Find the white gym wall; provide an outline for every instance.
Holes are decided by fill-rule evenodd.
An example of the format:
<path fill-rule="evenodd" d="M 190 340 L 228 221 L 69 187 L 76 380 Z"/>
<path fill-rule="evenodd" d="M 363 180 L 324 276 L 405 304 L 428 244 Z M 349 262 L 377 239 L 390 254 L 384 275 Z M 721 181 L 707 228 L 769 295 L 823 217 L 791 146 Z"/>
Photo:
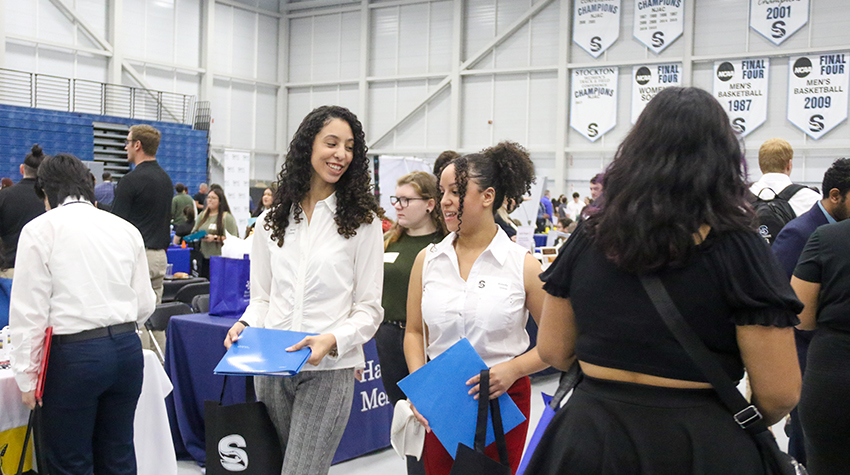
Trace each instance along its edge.
<path fill-rule="evenodd" d="M 758 178 L 757 147 L 766 139 L 779 136 L 789 140 L 796 150 L 792 180 L 817 186 L 833 158 L 850 155 L 850 128 L 846 121 L 818 140 L 811 139 L 786 119 L 788 56 L 850 51 L 850 23 L 846 0 L 811 0 L 809 22 L 778 47 L 748 27 L 748 0 L 685 0 L 684 34 L 658 55 L 633 38 L 634 1 L 622 0 L 619 39 L 597 59 L 592 57 L 571 40 L 573 0 L 281 0 L 6 0 L 0 10 L 0 67 L 137 86 L 194 95 L 212 102 L 212 144 L 216 155 L 226 148 L 251 151 L 251 178 L 270 181 L 277 171 L 289 141 L 303 116 L 316 106 L 333 103 L 351 108 L 363 122 L 372 153 L 433 159 L 444 149 L 473 152 L 507 138 L 518 142 L 530 149 L 540 177 L 547 176 L 553 194 L 588 193 L 588 179 L 605 168 L 630 127 L 632 65 L 681 61 L 684 84 L 712 90 L 713 62 L 722 59 L 770 57 L 768 120 L 745 138 L 752 179 Z M 611 131 L 592 143 L 569 127 L 569 73 L 572 68 L 619 65 L 618 123 Z"/>

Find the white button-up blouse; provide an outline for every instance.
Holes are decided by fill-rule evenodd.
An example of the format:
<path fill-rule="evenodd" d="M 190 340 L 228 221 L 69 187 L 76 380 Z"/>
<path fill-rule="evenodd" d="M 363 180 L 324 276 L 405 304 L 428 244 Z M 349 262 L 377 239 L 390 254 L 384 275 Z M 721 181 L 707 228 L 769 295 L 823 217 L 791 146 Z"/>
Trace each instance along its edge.
<path fill-rule="evenodd" d="M 525 329 L 528 316 L 523 272 L 525 257 L 528 251 L 510 240 L 500 227 L 487 248 L 474 263 L 465 282 L 460 275 L 458 261 L 453 242 L 455 233 L 451 233 L 439 243 L 427 248 L 423 269 L 422 284 L 422 316 L 429 334 L 428 357 L 433 359 L 461 339 L 466 337 L 489 367 L 512 359 L 524 353 L 529 346 L 529 337 Z"/>
<path fill-rule="evenodd" d="M 322 334 L 331 333 L 336 337 L 338 357 L 326 356 L 318 366 L 305 365 L 303 371 L 351 368 L 365 365 L 362 344 L 372 338 L 384 316 L 381 304 L 383 275 L 383 249 L 381 220 L 375 217 L 372 223 L 359 225 L 354 236 L 347 239 L 338 233 L 334 217 L 336 210 L 336 195 L 332 195 L 316 204 L 310 223 L 303 214 L 300 224 L 291 219 L 285 231 L 284 245 L 280 248 L 277 242 L 271 240 L 271 231 L 264 229 L 265 212 L 259 217 L 252 242 L 250 282 L 251 301 L 241 319 L 252 326 Z"/>

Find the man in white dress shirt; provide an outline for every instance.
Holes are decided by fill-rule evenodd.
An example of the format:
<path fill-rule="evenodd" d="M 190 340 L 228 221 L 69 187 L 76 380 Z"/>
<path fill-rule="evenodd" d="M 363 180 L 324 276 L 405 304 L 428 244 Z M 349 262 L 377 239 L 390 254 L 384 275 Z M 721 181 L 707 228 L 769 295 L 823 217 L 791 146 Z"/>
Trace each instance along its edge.
<path fill-rule="evenodd" d="M 136 330 L 154 310 L 156 297 L 151 287 L 142 236 L 131 223 L 94 207 L 94 192 L 89 170 L 73 155 L 59 154 L 44 160 L 39 168 L 35 188 L 49 211 L 32 220 L 22 229 L 17 252 L 17 267 L 11 295 L 10 326 L 12 337 L 12 367 L 25 404 L 31 408 L 38 404 L 42 406 L 42 433 L 48 471 L 52 474 L 136 474 L 136 463 L 133 442 L 133 421 L 143 379 L 143 354 Z M 42 400 L 37 400 L 34 393 L 41 363 L 45 330 L 53 326 L 54 333 Z"/>
<path fill-rule="evenodd" d="M 763 143 L 759 150 L 759 166 L 763 175 L 759 180 L 751 185 L 750 190 L 756 196 L 764 200 L 771 200 L 783 190 L 792 184 L 790 176 L 793 166 L 793 149 L 788 141 L 778 138 L 772 138 Z M 814 190 L 806 187 L 799 189 L 789 200 L 789 204 L 797 217 L 809 210 L 815 203 L 821 199 L 821 194 Z"/>

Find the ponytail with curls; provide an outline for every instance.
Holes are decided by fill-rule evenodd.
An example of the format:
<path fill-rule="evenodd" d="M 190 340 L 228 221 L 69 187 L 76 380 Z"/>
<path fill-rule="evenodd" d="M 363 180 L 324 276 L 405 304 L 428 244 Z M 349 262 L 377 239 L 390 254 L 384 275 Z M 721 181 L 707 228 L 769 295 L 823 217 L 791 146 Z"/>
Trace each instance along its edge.
<path fill-rule="evenodd" d="M 496 191 L 492 207 L 494 213 L 501 207 L 505 199 L 512 200 L 517 203 L 522 203 L 524 195 L 530 192 L 531 186 L 536 180 L 533 164 L 527 150 L 517 143 L 508 141 L 504 141 L 479 153 L 467 155 L 454 160 L 451 164 L 455 165 L 456 180 L 460 204 L 458 212 L 458 221 L 462 224 L 463 203 L 469 179 L 473 179 L 480 190 L 484 190 L 491 187 Z"/>

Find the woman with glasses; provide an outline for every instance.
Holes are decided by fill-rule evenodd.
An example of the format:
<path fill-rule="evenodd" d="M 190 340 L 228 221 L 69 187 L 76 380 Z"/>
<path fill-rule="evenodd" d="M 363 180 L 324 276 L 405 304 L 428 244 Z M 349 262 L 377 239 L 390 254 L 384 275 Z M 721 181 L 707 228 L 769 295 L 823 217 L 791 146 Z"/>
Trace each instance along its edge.
<path fill-rule="evenodd" d="M 541 313 L 544 294 L 539 277 L 541 264 L 524 248 L 513 242 L 495 222 L 494 213 L 506 199 L 521 202 L 534 180 L 534 167 L 527 152 L 516 143 L 505 142 L 481 152 L 456 158 L 442 170 L 440 182 L 442 212 L 450 234 L 439 243 L 420 252 L 415 261 L 410 277 L 404 350 L 410 372 L 416 371 L 426 363 L 426 358 L 434 359 L 464 337 L 468 340 L 490 369 L 490 399 L 507 393 L 527 419 L 505 435 L 511 470 L 516 473 L 525 443 L 530 412 L 530 383 L 528 375 L 546 368 L 535 348 L 528 350 L 530 339 L 525 329 L 529 312 L 536 317 Z M 429 430 L 425 439 L 423 461 L 428 475 L 449 474 L 454 458 L 430 430 L 427 420 L 418 415 L 420 422 Z M 478 374 L 470 374 L 467 381 L 470 397 L 478 398 Z M 496 447 L 494 443 L 485 451 L 491 458 L 496 458 Z M 423 339 L 427 334 L 427 347 Z"/>
<path fill-rule="evenodd" d="M 204 258 L 204 263 L 201 273 L 205 276 L 209 276 L 209 261 L 212 256 L 220 256 L 222 252 L 222 247 L 228 233 L 234 236 L 238 236 L 238 229 L 236 221 L 230 210 L 224 191 L 221 187 L 213 186 L 207 195 L 205 209 L 198 218 L 191 232 L 206 231 L 206 235 L 201 239 L 200 250 Z"/>
<path fill-rule="evenodd" d="M 382 373 L 382 379 L 387 395 L 393 405 L 406 397 L 396 384 L 409 374 L 403 348 L 407 295 L 411 269 L 417 254 L 426 246 L 440 241 L 446 233 L 438 204 L 437 180 L 431 173 L 416 171 L 398 178 L 395 196 L 389 197 L 397 213 L 397 221 L 384 236 L 384 272 L 382 305 L 384 309 L 384 319 L 375 336 Z M 423 464 L 414 457 L 408 457 L 408 474 L 424 474 Z"/>

